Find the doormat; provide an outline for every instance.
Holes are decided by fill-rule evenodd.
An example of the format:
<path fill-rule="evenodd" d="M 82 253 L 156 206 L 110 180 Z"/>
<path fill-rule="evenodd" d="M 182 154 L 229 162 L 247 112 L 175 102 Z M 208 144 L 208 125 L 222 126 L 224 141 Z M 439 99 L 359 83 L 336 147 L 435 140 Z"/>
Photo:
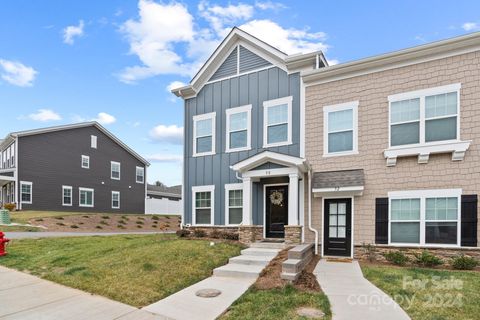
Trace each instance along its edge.
<path fill-rule="evenodd" d="M 352 263 L 353 260 L 348 258 L 326 258 L 327 262 L 335 262 L 348 263 Z"/>

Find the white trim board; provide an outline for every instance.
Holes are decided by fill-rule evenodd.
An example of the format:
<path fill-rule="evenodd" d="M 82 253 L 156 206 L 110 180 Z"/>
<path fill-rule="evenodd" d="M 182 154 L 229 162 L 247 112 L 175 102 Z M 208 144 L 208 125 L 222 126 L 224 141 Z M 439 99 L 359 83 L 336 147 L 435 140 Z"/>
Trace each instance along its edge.
<path fill-rule="evenodd" d="M 251 149 L 251 135 L 252 127 L 251 125 L 252 121 L 251 116 L 252 104 L 238 107 L 230 108 L 225 110 L 226 116 L 226 147 L 225 151 L 226 153 L 243 151 L 247 151 Z M 247 112 L 247 124 L 245 129 L 233 131 L 230 131 L 230 116 L 235 114 Z M 247 129 L 247 142 L 245 147 L 235 148 L 230 148 L 230 133 L 235 132 L 242 131 Z"/>
<path fill-rule="evenodd" d="M 209 112 L 211 113 L 206 113 L 193 116 L 192 121 L 193 119 L 193 129 L 192 133 L 193 137 L 193 145 L 192 156 L 195 157 L 205 156 L 210 155 L 214 155 L 216 152 L 216 112 Z M 199 153 L 197 153 L 197 138 L 206 137 L 206 136 L 197 137 L 196 133 L 197 123 L 199 121 L 206 120 L 210 119 L 211 121 L 212 130 L 211 132 L 212 142 L 211 151 Z"/>
<path fill-rule="evenodd" d="M 359 101 L 353 101 L 349 102 L 333 105 L 323 107 L 323 127 L 324 131 L 323 148 L 323 157 L 330 157 L 348 155 L 358 154 L 358 111 Z M 328 118 L 330 113 L 341 111 L 345 110 L 352 110 L 352 150 L 335 152 L 328 152 L 328 142 L 329 134 L 334 132 L 329 132 L 328 125 L 329 120 Z M 336 131 L 338 132 L 351 131 L 350 130 L 346 130 Z"/>
<path fill-rule="evenodd" d="M 292 133 L 293 121 L 292 108 L 293 96 L 286 96 L 278 99 L 268 100 L 263 102 L 264 111 L 263 128 L 263 148 L 276 147 L 281 146 L 288 145 L 292 144 Z M 268 143 L 268 127 L 276 125 L 285 124 L 283 123 L 268 124 L 268 108 L 284 105 L 285 103 L 287 106 L 287 140 L 279 142 Z"/>
<path fill-rule="evenodd" d="M 241 224 L 230 224 L 229 221 L 229 211 L 230 207 L 229 204 L 229 191 L 236 190 L 242 190 L 242 194 L 243 192 L 243 183 L 233 183 L 224 185 L 225 191 L 224 201 L 225 203 L 225 225 L 228 226 L 237 226 Z M 243 217 L 243 193 L 242 195 L 242 219 Z"/>
<path fill-rule="evenodd" d="M 214 219 L 215 191 L 215 185 L 205 185 L 203 186 L 192 186 L 192 224 L 194 226 L 209 226 L 214 225 Z M 208 224 L 196 224 L 196 193 L 199 192 L 211 192 L 210 202 L 210 223 Z"/>

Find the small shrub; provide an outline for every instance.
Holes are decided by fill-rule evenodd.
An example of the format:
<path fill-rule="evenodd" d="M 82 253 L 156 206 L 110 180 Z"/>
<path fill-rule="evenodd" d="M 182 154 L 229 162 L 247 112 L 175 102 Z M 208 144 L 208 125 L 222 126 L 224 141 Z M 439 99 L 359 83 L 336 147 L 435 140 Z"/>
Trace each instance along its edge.
<path fill-rule="evenodd" d="M 220 239 L 222 236 L 222 232 L 220 230 L 216 229 L 215 229 L 210 233 L 210 237 L 216 239 Z"/>
<path fill-rule="evenodd" d="M 90 216 L 86 215 L 81 216 L 84 218 L 90 218 Z"/>
<path fill-rule="evenodd" d="M 426 267 L 432 267 L 443 264 L 443 261 L 438 257 L 431 253 L 427 250 L 425 250 L 419 255 L 415 255 L 416 257 L 416 263 L 421 266 Z"/>
<path fill-rule="evenodd" d="M 119 220 L 118 223 L 119 224 L 125 225 L 127 223 L 123 220 Z"/>
<path fill-rule="evenodd" d="M 237 233 L 225 231 L 221 233 L 221 237 L 226 240 L 235 240 L 235 241 L 239 240 L 239 235 Z"/>
<path fill-rule="evenodd" d="M 471 270 L 478 266 L 480 262 L 476 259 L 472 257 L 466 256 L 462 254 L 462 255 L 452 258 L 452 262 L 451 264 L 454 269 L 461 270 Z"/>
<path fill-rule="evenodd" d="M 57 222 L 56 225 L 63 226 L 65 226 L 65 224 L 61 222 Z"/>
<path fill-rule="evenodd" d="M 55 217 L 55 219 L 60 220 L 64 220 L 64 218 L 62 217 Z"/>
<path fill-rule="evenodd" d="M 158 216 L 154 215 L 153 217 L 152 215 L 152 220 L 159 220 L 160 218 Z"/>
<path fill-rule="evenodd" d="M 409 260 L 408 258 L 403 252 L 399 251 L 390 251 L 386 253 L 385 252 L 384 256 L 386 259 L 388 261 L 392 263 L 397 265 L 404 266 Z"/>
<path fill-rule="evenodd" d="M 84 225 L 84 223 L 82 222 L 77 223 L 80 225 Z"/>
<path fill-rule="evenodd" d="M 3 208 L 9 211 L 14 211 L 16 207 L 16 204 L 14 203 L 5 203 L 3 207 L 5 207 Z"/>
<path fill-rule="evenodd" d="M 152 228 L 157 228 L 158 226 L 159 225 L 154 225 L 156 224 L 152 225 Z"/>
<path fill-rule="evenodd" d="M 166 216 L 166 219 L 170 219 L 171 217 L 170 216 Z"/>
<path fill-rule="evenodd" d="M 362 246 L 369 262 L 374 262 L 376 259 L 376 247 L 372 244 L 368 243 L 363 243 Z"/>
<path fill-rule="evenodd" d="M 98 222 L 103 225 L 107 225 L 108 226 L 109 225 L 106 221 L 102 220 L 103 221 Z"/>
<path fill-rule="evenodd" d="M 70 228 L 74 229 L 78 229 L 79 227 L 76 225 L 71 225 Z"/>
<path fill-rule="evenodd" d="M 142 225 L 145 223 L 142 221 L 136 221 L 136 224 L 138 225 Z"/>
<path fill-rule="evenodd" d="M 137 225 L 137 228 L 144 228 L 140 225 Z"/>
<path fill-rule="evenodd" d="M 206 237 L 206 235 L 207 235 L 205 231 L 200 229 L 195 229 L 193 233 L 195 237 L 202 238 L 202 237 Z M 168 225 L 167 226 L 168 228 Z"/>
<path fill-rule="evenodd" d="M 145 220 L 145 218 L 143 217 L 137 217 L 137 220 Z"/>
<path fill-rule="evenodd" d="M 45 220 L 41 218 L 40 218 L 34 220 L 37 222 L 40 222 Z"/>
<path fill-rule="evenodd" d="M 100 218 L 104 219 L 110 219 L 110 217 L 106 215 L 105 215 Z"/>
<path fill-rule="evenodd" d="M 99 229 L 103 229 L 103 227 L 98 225 L 94 228 Z"/>
<path fill-rule="evenodd" d="M 122 225 L 120 224 L 116 226 L 118 227 L 117 228 L 121 229 L 125 229 L 126 228 Z"/>
<path fill-rule="evenodd" d="M 179 237 L 184 238 L 182 237 L 187 237 L 189 236 L 191 232 L 189 230 L 185 229 L 181 229 L 177 231 L 176 230 L 176 235 Z"/>
<path fill-rule="evenodd" d="M 123 220 L 128 221 L 129 221 L 129 218 L 127 216 L 123 215 L 124 216 L 121 216 Z"/>

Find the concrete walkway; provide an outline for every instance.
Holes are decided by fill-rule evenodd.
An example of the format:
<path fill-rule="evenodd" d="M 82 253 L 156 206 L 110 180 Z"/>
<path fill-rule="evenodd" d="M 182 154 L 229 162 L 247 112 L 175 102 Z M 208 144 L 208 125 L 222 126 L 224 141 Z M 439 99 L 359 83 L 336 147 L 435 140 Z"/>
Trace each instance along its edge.
<path fill-rule="evenodd" d="M 6 238 L 11 239 L 32 239 L 39 238 L 62 237 L 69 237 L 92 236 L 101 236 L 124 235 L 137 235 L 160 234 L 174 234 L 176 231 L 164 231 L 162 232 L 5 232 Z"/>
<path fill-rule="evenodd" d="M 92 319 L 107 320 L 119 319 L 124 320 L 167 320 L 167 317 L 161 316 L 124 304 L 78 290 L 70 288 L 26 274 L 0 266 L 0 319 L 45 320 L 88 320 Z"/>
<path fill-rule="evenodd" d="M 386 319 L 393 320 L 405 320 L 410 319 L 404 310 L 392 299 L 382 291 L 364 278 L 360 267 L 357 261 L 349 262 L 330 262 L 323 258 L 315 268 L 314 272 L 322 289 L 328 297 L 332 308 L 333 320 L 340 320 L 355 319 L 382 320 Z"/>
<path fill-rule="evenodd" d="M 177 320 L 213 320 L 225 312 L 230 306 L 235 301 L 254 283 L 263 269 L 278 253 L 281 249 L 270 246 L 266 246 L 252 244 L 253 247 L 243 250 L 241 256 L 231 258 L 229 264 L 215 269 L 213 276 L 180 291 L 158 302 L 144 308 L 144 310 Z M 221 291 L 221 294 L 215 297 L 206 298 L 197 296 L 196 293 L 203 289 L 212 289 Z"/>

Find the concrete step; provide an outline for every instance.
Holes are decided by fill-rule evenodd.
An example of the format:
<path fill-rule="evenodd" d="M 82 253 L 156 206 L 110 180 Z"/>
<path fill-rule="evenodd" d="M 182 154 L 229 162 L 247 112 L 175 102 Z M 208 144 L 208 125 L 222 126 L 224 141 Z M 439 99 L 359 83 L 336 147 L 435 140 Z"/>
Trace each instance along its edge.
<path fill-rule="evenodd" d="M 281 274 L 281 278 L 285 280 L 292 281 L 296 281 L 300 274 L 298 273 L 290 273 L 282 272 Z"/>
<path fill-rule="evenodd" d="M 241 255 L 245 255 L 262 256 L 272 258 L 276 256 L 280 250 L 280 249 L 259 248 L 248 248 L 241 251 Z"/>
<path fill-rule="evenodd" d="M 264 268 L 264 266 L 251 265 L 233 264 L 228 264 L 221 267 L 214 269 L 213 274 L 215 276 L 231 277 L 240 278 L 257 278 L 261 272 Z"/>
<path fill-rule="evenodd" d="M 257 248 L 276 249 L 283 249 L 286 247 L 285 243 L 281 242 L 256 242 L 250 244 L 250 248 Z"/>
<path fill-rule="evenodd" d="M 271 259 L 272 258 L 263 256 L 247 255 L 241 255 L 229 259 L 229 263 L 233 264 L 252 265 L 266 266 L 271 260 Z"/>
<path fill-rule="evenodd" d="M 287 273 L 297 273 L 302 272 L 300 271 L 303 270 L 306 260 L 296 259 L 288 259 L 282 263 L 282 272 Z"/>
<path fill-rule="evenodd" d="M 303 259 L 307 258 L 311 255 L 313 254 L 314 245 L 312 244 L 302 244 L 304 245 L 300 245 L 296 246 L 288 251 L 288 258 L 291 259 Z"/>

